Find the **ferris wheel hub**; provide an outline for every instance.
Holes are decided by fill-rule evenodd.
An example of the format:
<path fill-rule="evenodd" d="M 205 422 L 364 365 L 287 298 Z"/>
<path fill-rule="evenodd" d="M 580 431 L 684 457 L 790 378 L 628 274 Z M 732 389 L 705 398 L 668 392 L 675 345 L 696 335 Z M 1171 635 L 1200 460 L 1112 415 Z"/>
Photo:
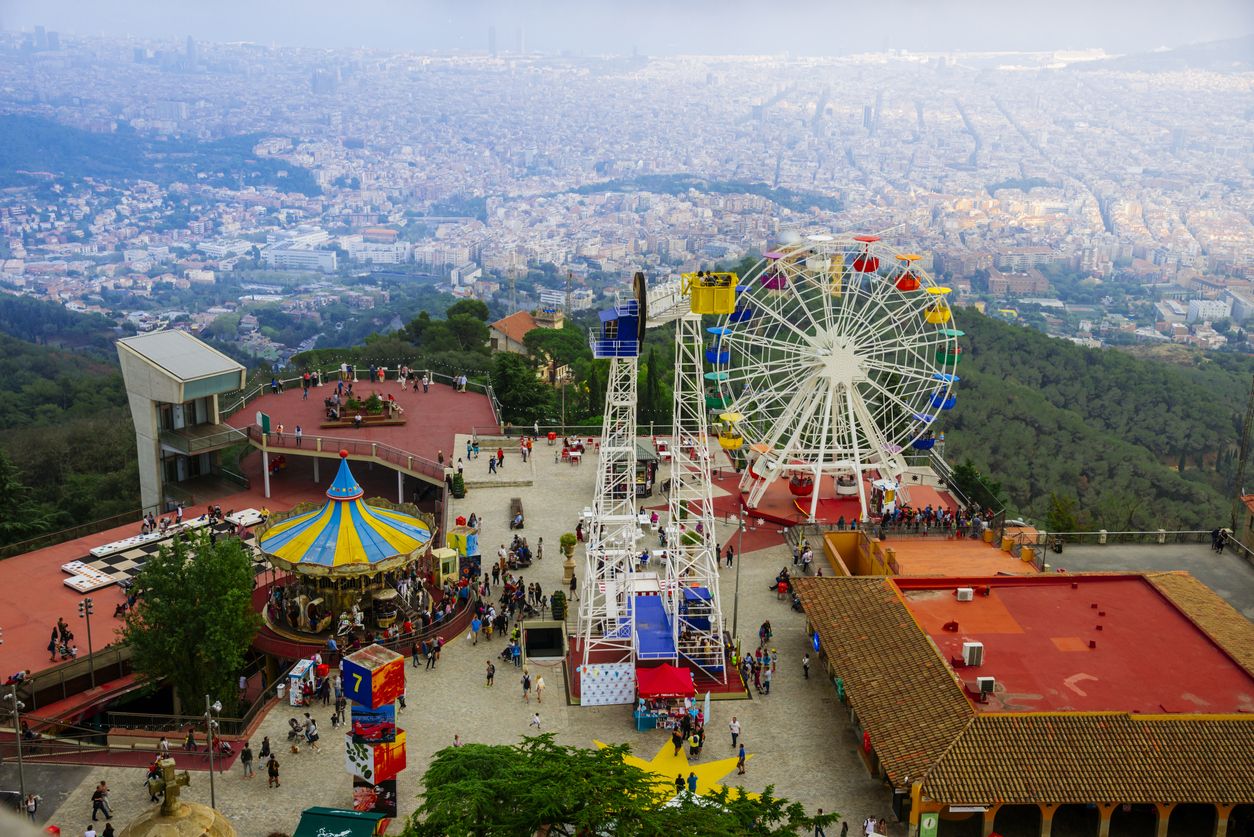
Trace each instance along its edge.
<path fill-rule="evenodd" d="M 850 387 L 855 383 L 867 379 L 867 373 L 863 360 L 852 341 L 844 338 L 835 338 L 828 346 L 823 363 L 823 371 L 825 376 L 831 383 L 839 386 Z"/>

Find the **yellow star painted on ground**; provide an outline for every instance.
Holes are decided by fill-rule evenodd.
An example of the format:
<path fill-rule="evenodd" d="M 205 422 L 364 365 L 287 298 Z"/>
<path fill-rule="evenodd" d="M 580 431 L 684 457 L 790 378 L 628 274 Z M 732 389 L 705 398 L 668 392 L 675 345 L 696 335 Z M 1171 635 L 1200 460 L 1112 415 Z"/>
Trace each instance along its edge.
<path fill-rule="evenodd" d="M 697 795 L 705 795 L 724 786 L 718 782 L 736 769 L 737 757 L 721 759 L 705 762 L 689 763 L 684 746 L 676 756 L 673 744 L 668 741 L 663 743 L 653 759 L 648 761 L 630 754 L 624 757 L 625 762 L 657 777 L 656 783 L 660 792 L 665 785 L 667 794 L 673 797 L 676 775 L 682 775 L 686 785 L 689 772 L 697 775 Z M 728 789 L 733 797 L 738 793 L 754 799 L 759 796 L 734 786 Z M 605 748 L 607 744 L 593 740 L 598 748 Z M 746 762 L 754 757 L 750 754 L 746 754 Z"/>

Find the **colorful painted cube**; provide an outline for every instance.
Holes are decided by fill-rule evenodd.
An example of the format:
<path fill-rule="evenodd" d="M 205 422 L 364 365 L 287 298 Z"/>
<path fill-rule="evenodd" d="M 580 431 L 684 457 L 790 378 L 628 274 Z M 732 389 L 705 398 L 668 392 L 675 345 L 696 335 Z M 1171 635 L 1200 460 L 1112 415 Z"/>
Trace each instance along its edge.
<path fill-rule="evenodd" d="M 376 644 L 360 650 L 344 658 L 341 665 L 344 696 L 349 701 L 373 709 L 394 702 L 405 690 L 404 656 Z"/>
<path fill-rule="evenodd" d="M 384 742 L 389 743 L 395 740 L 396 730 L 396 713 L 394 704 L 387 704 L 376 709 L 372 709 L 354 704 L 351 713 L 351 733 L 356 743 L 372 744 Z"/>
<path fill-rule="evenodd" d="M 358 743 L 351 733 L 345 735 L 346 757 L 346 770 L 353 775 L 374 783 L 396 777 L 406 766 L 405 730 L 396 730 L 393 741 L 372 744 Z"/>

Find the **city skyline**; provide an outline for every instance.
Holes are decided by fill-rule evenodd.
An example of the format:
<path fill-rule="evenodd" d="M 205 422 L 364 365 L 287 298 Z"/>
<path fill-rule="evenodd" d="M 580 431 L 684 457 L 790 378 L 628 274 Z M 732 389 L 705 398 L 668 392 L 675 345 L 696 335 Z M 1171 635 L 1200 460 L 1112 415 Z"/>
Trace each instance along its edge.
<path fill-rule="evenodd" d="M 967 51 L 1030 51 L 1101 48 L 1113 53 L 1133 53 L 1254 34 L 1254 5 L 1236 0 L 1199 0 L 1193 4 L 1114 2 L 1095 4 L 1066 0 L 1049 4 L 1019 4 L 1013 11 L 988 0 L 894 0 L 871 7 L 796 0 L 767 15 L 759 4 L 698 2 L 678 4 L 653 0 L 632 4 L 554 2 L 522 11 L 518 3 L 368 0 L 348 7 L 333 2 L 256 4 L 233 0 L 212 4 L 181 5 L 148 0 L 120 3 L 86 3 L 79 0 L 9 0 L 0 11 L 0 27 L 9 31 L 32 31 L 36 25 L 82 36 L 199 39 L 321 48 L 371 48 L 395 51 L 489 51 L 493 29 L 498 50 L 585 54 L 749 54 L 842 55 L 898 49 L 920 52 Z"/>

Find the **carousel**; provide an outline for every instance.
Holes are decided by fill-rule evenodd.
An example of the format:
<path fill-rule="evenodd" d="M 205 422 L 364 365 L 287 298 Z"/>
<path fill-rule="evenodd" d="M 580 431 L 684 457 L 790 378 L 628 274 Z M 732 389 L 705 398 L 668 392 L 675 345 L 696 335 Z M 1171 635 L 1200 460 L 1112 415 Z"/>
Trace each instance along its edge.
<path fill-rule="evenodd" d="M 265 610 L 265 619 L 275 631 L 324 636 L 330 633 L 341 636 L 358 631 L 374 629 L 387 630 L 397 619 L 399 608 L 398 582 L 410 578 L 419 588 L 429 576 L 430 547 L 435 523 L 429 515 L 421 514 L 415 506 L 395 504 L 381 498 L 363 499 L 364 492 L 349 468 L 346 451 L 340 451 L 341 465 L 323 504 L 301 503 L 287 513 L 272 516 L 258 536 L 257 545 L 274 568 L 292 573 L 288 583 L 277 584 Z"/>

